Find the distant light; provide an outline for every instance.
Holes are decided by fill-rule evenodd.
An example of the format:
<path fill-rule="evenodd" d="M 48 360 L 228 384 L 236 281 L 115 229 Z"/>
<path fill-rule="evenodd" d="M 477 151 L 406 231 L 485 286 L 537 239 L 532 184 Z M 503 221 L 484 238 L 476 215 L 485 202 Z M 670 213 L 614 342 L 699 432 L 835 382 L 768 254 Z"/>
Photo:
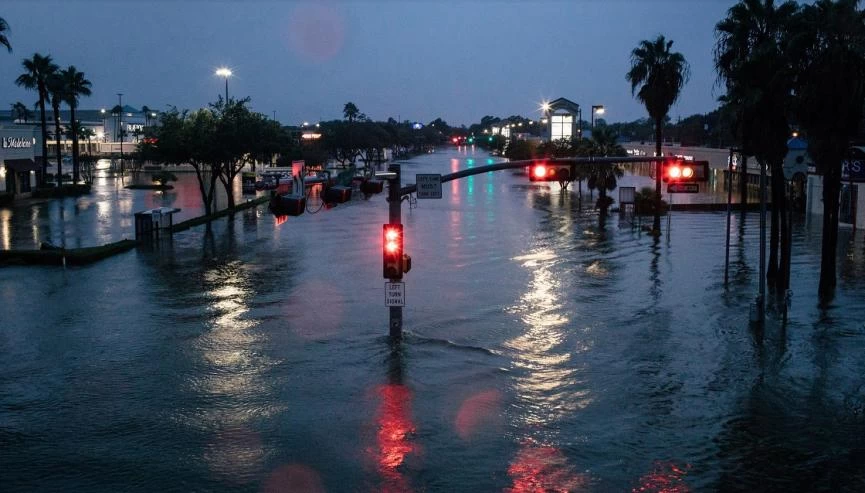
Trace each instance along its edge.
<path fill-rule="evenodd" d="M 158 115 L 154 112 L 152 113 L 151 114 L 152 117 L 156 117 Z"/>
<path fill-rule="evenodd" d="M 540 108 L 542 111 L 546 112 L 550 111 L 551 107 L 548 101 L 542 101 Z"/>
<path fill-rule="evenodd" d="M 596 107 L 595 110 L 596 114 L 604 114 L 605 112 L 605 108 L 602 106 L 598 107 Z"/>
<path fill-rule="evenodd" d="M 302 126 L 304 126 L 304 127 L 309 125 L 309 123 L 308 122 L 304 122 L 303 121 Z"/>
<path fill-rule="evenodd" d="M 796 137 L 800 136 L 799 135 L 798 131 L 793 131 L 792 133 L 792 137 L 796 138 Z"/>
<path fill-rule="evenodd" d="M 413 124 L 412 127 L 414 130 L 418 130 L 422 129 L 423 125 L 417 122 Z"/>
<path fill-rule="evenodd" d="M 215 75 L 228 78 L 229 77 L 233 75 L 232 71 L 229 68 L 225 67 L 221 67 L 216 70 Z"/>
<path fill-rule="evenodd" d="M 105 138 L 103 137 L 105 136 L 104 132 L 100 131 L 96 133 L 96 137 L 99 139 Z"/>
<path fill-rule="evenodd" d="M 316 125 L 315 125 L 317 128 L 320 127 L 320 123 L 316 123 Z"/>
<path fill-rule="evenodd" d="M 105 112 L 107 111 L 103 108 L 99 111 L 103 114 L 107 113 Z"/>

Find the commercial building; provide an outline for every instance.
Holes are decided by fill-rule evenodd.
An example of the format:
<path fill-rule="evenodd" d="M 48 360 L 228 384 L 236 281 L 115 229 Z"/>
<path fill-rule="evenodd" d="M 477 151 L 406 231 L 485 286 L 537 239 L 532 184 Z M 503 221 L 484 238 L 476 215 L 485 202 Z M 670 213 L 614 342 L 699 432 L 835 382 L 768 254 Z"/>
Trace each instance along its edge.
<path fill-rule="evenodd" d="M 0 194 L 8 194 L 16 198 L 28 197 L 36 184 L 36 174 L 40 167 L 40 162 L 36 157 L 37 150 L 41 145 L 38 135 L 38 127 L 26 125 L 0 125 Z"/>

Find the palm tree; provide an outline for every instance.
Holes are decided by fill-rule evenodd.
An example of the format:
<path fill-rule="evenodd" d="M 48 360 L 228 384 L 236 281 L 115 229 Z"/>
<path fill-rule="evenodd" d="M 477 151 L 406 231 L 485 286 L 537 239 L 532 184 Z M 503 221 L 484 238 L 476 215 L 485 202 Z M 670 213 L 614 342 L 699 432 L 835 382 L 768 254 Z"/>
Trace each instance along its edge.
<path fill-rule="evenodd" d="M 79 96 L 89 96 L 91 93 L 91 82 L 85 78 L 83 73 L 79 71 L 74 66 L 70 66 L 66 69 L 60 72 L 63 85 L 64 100 L 68 105 L 70 109 L 70 118 L 72 141 L 73 183 L 77 183 L 80 177 L 79 174 L 78 127 L 79 123 L 75 117 L 75 110 L 78 105 L 78 100 Z"/>
<path fill-rule="evenodd" d="M 599 197 L 597 204 L 604 217 L 611 202 L 607 197 L 607 191 L 615 190 L 617 186 L 617 178 L 623 177 L 623 171 L 618 164 L 609 165 L 605 164 L 601 165 L 594 164 L 588 167 L 587 185 L 590 190 L 597 188 L 599 192 Z M 589 147 L 591 155 L 603 157 L 616 156 L 626 156 L 627 152 L 617 142 L 618 135 L 609 127 L 597 127 L 593 130 Z"/>
<path fill-rule="evenodd" d="M 767 279 L 775 284 L 778 294 L 788 287 L 786 268 L 779 268 L 779 246 L 782 267 L 789 262 L 788 227 L 783 166 L 790 134 L 790 125 L 787 118 L 792 104 L 792 64 L 788 44 L 791 25 L 799 6 L 791 0 L 776 6 L 775 0 L 742 0 L 728 10 L 728 16 L 716 25 L 717 43 L 715 50 L 715 62 L 720 81 L 725 83 L 728 93 L 727 101 L 733 102 L 737 109 L 743 146 L 754 155 L 760 166 L 769 166 L 771 170 L 772 211 L 771 232 Z"/>
<path fill-rule="evenodd" d="M 42 137 L 42 164 L 41 183 L 44 184 L 47 176 L 48 154 L 47 147 L 48 135 L 46 119 L 45 104 L 49 97 L 48 82 L 51 77 L 57 72 L 58 68 L 52 61 L 50 56 L 43 56 L 37 53 L 32 58 L 23 60 L 22 64 L 25 69 L 25 73 L 21 74 L 16 80 L 16 85 L 24 87 L 31 90 L 35 89 L 38 93 L 39 97 L 38 103 L 40 110 Z"/>
<path fill-rule="evenodd" d="M 799 34 L 794 41 L 794 50 L 798 56 L 796 90 L 799 122 L 808 140 L 808 151 L 823 179 L 823 225 L 820 278 L 818 292 L 821 302 L 825 303 L 831 300 L 836 282 L 836 268 L 840 190 L 843 161 L 847 155 L 850 141 L 858 133 L 862 120 L 865 103 L 865 12 L 858 9 L 858 0 L 819 0 L 803 7 L 796 30 Z"/>
<path fill-rule="evenodd" d="M 116 105 L 112 108 L 111 113 L 115 120 L 114 131 L 115 135 L 114 140 L 117 141 L 121 131 L 120 126 L 120 118 L 123 110 L 120 105 Z"/>
<path fill-rule="evenodd" d="M 147 127 L 149 123 L 149 119 L 151 111 L 151 110 L 147 105 L 143 105 L 145 106 L 142 106 L 141 110 L 144 114 L 145 123 L 144 126 Z"/>
<path fill-rule="evenodd" d="M 678 98 L 684 85 L 689 77 L 689 66 L 682 54 L 669 51 L 674 41 L 665 39 L 663 35 L 659 35 L 654 41 L 644 40 L 631 52 L 631 68 L 625 78 L 631 83 L 632 91 L 645 106 L 655 125 L 656 155 L 662 156 L 662 129 L 663 123 L 671 106 Z M 661 162 L 656 164 L 656 205 L 652 232 L 655 236 L 660 235 L 661 185 Z"/>
<path fill-rule="evenodd" d="M 9 26 L 7 22 L 2 18 L 0 18 L 0 45 L 4 45 L 11 54 L 12 50 L 11 45 L 5 33 L 9 31 Z"/>
<path fill-rule="evenodd" d="M 62 132 L 60 122 L 60 106 L 64 99 L 65 89 L 64 80 L 58 71 L 48 80 L 48 88 L 50 95 L 50 103 L 52 107 L 54 117 L 57 165 L 57 185 L 59 189 L 62 184 L 62 153 L 61 142 Z"/>
<path fill-rule="evenodd" d="M 19 101 L 12 105 L 12 110 L 13 120 L 21 122 L 27 123 L 32 114 L 28 108 L 25 104 Z"/>

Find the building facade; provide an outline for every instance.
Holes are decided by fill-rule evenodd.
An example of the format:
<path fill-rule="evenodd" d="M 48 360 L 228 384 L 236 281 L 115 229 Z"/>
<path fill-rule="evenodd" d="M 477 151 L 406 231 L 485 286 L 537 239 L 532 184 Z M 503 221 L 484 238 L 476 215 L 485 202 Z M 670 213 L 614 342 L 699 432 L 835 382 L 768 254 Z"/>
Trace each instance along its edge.
<path fill-rule="evenodd" d="M 26 125 L 2 125 L 0 129 L 0 193 L 9 194 L 16 198 L 29 197 L 37 182 L 36 173 L 40 170 L 40 165 L 36 158 L 37 150 L 41 145 L 37 132 L 37 127 Z"/>

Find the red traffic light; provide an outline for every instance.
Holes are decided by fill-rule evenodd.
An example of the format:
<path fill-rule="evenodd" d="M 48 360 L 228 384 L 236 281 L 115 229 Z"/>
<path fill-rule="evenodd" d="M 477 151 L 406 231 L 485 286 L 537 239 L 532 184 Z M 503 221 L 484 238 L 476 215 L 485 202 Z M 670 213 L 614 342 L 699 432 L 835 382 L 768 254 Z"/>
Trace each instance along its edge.
<path fill-rule="evenodd" d="M 671 158 L 664 161 L 662 173 L 662 180 L 665 182 L 696 182 L 707 181 L 709 173 L 708 161 L 689 161 L 678 158 Z"/>
<path fill-rule="evenodd" d="M 404 271 L 403 262 L 403 226 L 400 224 L 383 224 L 382 244 L 383 260 L 383 277 L 386 279 L 401 279 Z"/>
<path fill-rule="evenodd" d="M 529 171 L 529 177 L 530 181 L 570 181 L 570 165 L 564 164 L 550 164 L 546 162 L 539 162 L 530 166 Z"/>

